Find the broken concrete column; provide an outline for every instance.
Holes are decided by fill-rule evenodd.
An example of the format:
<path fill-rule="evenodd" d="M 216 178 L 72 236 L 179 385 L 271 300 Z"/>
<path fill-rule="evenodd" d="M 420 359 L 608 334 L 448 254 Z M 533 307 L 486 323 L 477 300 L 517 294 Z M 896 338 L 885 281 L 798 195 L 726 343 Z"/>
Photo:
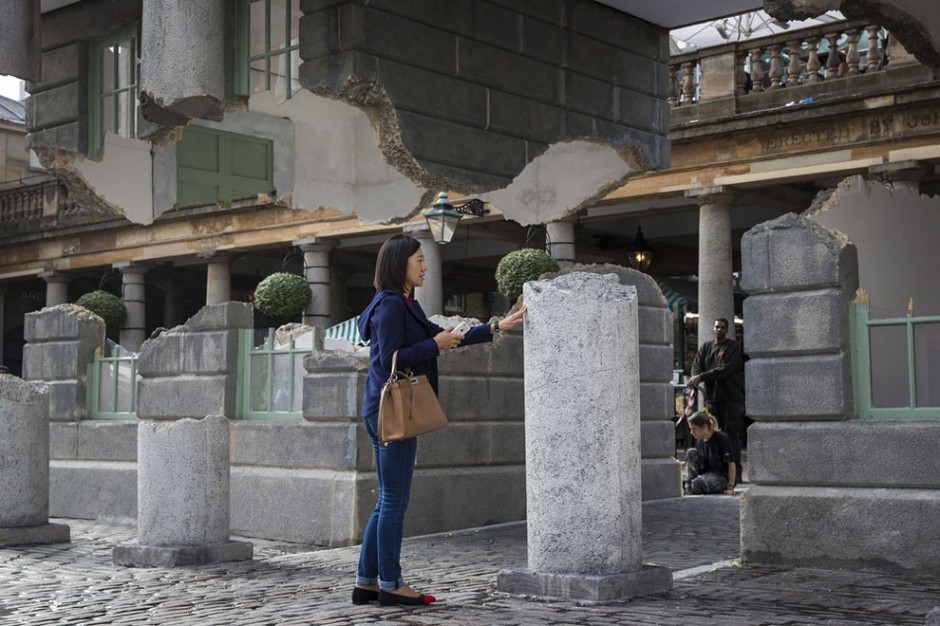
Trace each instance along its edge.
<path fill-rule="evenodd" d="M 113 560 L 119 565 L 168 567 L 215 562 L 251 559 L 253 551 L 252 543 L 229 541 L 230 519 L 229 418 L 235 415 L 239 330 L 253 328 L 253 309 L 246 303 L 227 302 L 219 305 L 205 307 L 185 324 L 144 343 L 138 361 L 138 472 L 138 540 L 114 547 Z"/>
<path fill-rule="evenodd" d="M 105 340 L 105 325 L 102 319 L 84 308 L 74 304 L 64 304 L 26 314 L 24 321 L 24 337 L 27 343 L 23 351 L 23 379 L 44 382 L 49 386 L 49 419 L 53 421 L 70 421 L 82 419 L 86 414 L 86 389 L 88 364 L 93 363 L 96 352 L 103 349 Z"/>
<path fill-rule="evenodd" d="M 621 285 L 617 276 L 575 272 L 547 281 L 526 283 L 523 297 L 529 309 L 525 327 L 525 383 L 528 570 L 505 570 L 499 574 L 498 589 L 509 593 L 595 601 L 617 600 L 669 590 L 673 582 L 668 569 L 642 566 L 641 535 L 640 404 L 637 293 L 634 287 Z"/>
<path fill-rule="evenodd" d="M 70 541 L 70 528 L 66 525 L 49 523 L 49 388 L 44 384 L 27 382 L 13 375 L 0 374 L 0 546 L 63 542 Z"/>
<path fill-rule="evenodd" d="M 143 50 L 148 52 L 141 57 L 141 112 L 147 120 L 165 126 L 184 125 L 189 119 L 200 118 L 222 120 L 225 95 L 225 29 L 218 27 L 225 22 L 225 0 L 206 0 L 180 3 L 175 0 L 149 0 L 143 4 L 141 29 Z"/>
<path fill-rule="evenodd" d="M 0 74 L 12 75 L 25 80 L 41 81 L 40 4 L 40 0 L 20 0 L 16 2 L 5 2 L 0 5 L 0 22 L 3 26 L 3 33 L 0 37 Z"/>

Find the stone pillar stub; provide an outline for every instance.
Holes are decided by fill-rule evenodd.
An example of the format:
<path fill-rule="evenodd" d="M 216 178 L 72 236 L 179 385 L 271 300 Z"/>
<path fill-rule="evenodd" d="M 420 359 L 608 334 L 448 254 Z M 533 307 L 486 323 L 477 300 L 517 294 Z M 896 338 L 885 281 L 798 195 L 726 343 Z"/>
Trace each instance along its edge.
<path fill-rule="evenodd" d="M 229 424 L 227 417 L 216 415 L 197 420 L 189 419 L 170 422 L 141 421 L 138 428 L 138 541 L 114 547 L 113 562 L 119 565 L 170 567 L 214 562 L 252 559 L 253 547 L 251 543 L 230 540 Z"/>
<path fill-rule="evenodd" d="M 149 0 L 143 4 L 141 31 L 141 47 L 149 52 L 141 57 L 141 111 L 146 120 L 165 126 L 184 125 L 190 119 L 200 118 L 222 121 L 225 96 L 225 31 L 217 26 L 225 22 L 225 0 L 205 0 L 194 3 L 181 3 L 174 0 Z"/>
<path fill-rule="evenodd" d="M 331 325 L 332 316 L 330 274 L 330 252 L 334 246 L 332 242 L 319 238 L 309 238 L 292 242 L 303 252 L 304 262 L 304 275 L 312 294 L 311 301 L 305 310 L 303 316 L 303 323 L 310 326 L 317 326 L 325 328 Z"/>
<path fill-rule="evenodd" d="M 637 291 L 634 287 L 621 285 L 617 276 L 577 272 L 526 284 L 523 297 L 529 308 L 525 326 L 525 382 L 527 521 L 528 569 L 502 571 L 497 588 L 508 593 L 593 601 L 607 601 L 666 591 L 673 585 L 669 569 L 643 567 L 641 544 L 640 394 Z"/>
<path fill-rule="evenodd" d="M 421 249 L 424 254 L 427 268 L 423 286 L 415 288 L 415 297 L 428 317 L 443 314 L 442 245 L 435 242 L 429 229 L 425 227 L 406 229 L 407 233 L 419 241 L 421 245 Z"/>
<path fill-rule="evenodd" d="M 575 232 L 575 223 L 568 221 L 555 221 L 546 224 L 546 250 L 553 259 L 558 262 L 561 267 L 567 267 L 573 264 L 576 259 Z"/>
<path fill-rule="evenodd" d="M 49 523 L 49 388 L 41 383 L 31 383 L 9 374 L 0 374 L 0 546 L 63 542 L 70 541 L 70 528 L 66 525 Z"/>
<path fill-rule="evenodd" d="M 0 39 L 0 74 L 12 75 L 22 79 L 37 82 L 42 80 L 41 63 L 40 11 L 40 0 L 19 0 L 15 2 L 3 2 L 0 6 L 0 22 L 3 26 L 3 33 Z"/>
<path fill-rule="evenodd" d="M 42 382 L 49 386 L 49 419 L 53 421 L 70 421 L 82 419 L 86 411 L 86 396 L 87 366 L 94 361 L 96 353 L 105 346 L 105 325 L 102 319 L 84 308 L 74 304 L 63 304 L 24 315 L 24 324 L 23 379 Z"/>
<path fill-rule="evenodd" d="M 713 323 L 716 318 L 726 318 L 729 322 L 729 330 L 733 328 L 734 310 L 731 217 L 730 205 L 733 197 L 729 190 L 721 186 L 688 191 L 686 195 L 696 201 L 700 205 L 699 223 L 698 298 L 698 346 L 713 339 Z"/>

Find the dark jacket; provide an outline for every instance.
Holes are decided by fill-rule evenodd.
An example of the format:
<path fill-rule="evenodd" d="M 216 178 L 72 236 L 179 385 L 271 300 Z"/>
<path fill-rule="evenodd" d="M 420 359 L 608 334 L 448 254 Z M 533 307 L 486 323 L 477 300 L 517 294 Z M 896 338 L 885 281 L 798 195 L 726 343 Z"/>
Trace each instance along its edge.
<path fill-rule="evenodd" d="M 370 364 L 365 387 L 362 412 L 364 416 L 378 412 L 381 389 L 390 376 L 391 362 L 394 351 L 399 350 L 397 365 L 399 371 L 409 367 L 415 375 L 426 375 L 436 394 L 438 390 L 438 378 L 437 357 L 440 351 L 433 337 L 445 329 L 428 320 L 417 301 L 405 299 L 400 292 L 385 290 L 376 293 L 372 301 L 359 317 L 358 328 L 363 339 L 370 342 Z M 461 346 L 493 340 L 488 324 L 481 324 L 471 328 L 465 335 Z"/>
<path fill-rule="evenodd" d="M 705 400 L 709 402 L 740 401 L 744 396 L 743 362 L 742 353 L 738 344 L 735 340 L 727 338 L 722 343 L 717 344 L 713 341 L 707 341 L 699 348 L 691 370 L 691 375 L 700 375 L 705 385 Z"/>

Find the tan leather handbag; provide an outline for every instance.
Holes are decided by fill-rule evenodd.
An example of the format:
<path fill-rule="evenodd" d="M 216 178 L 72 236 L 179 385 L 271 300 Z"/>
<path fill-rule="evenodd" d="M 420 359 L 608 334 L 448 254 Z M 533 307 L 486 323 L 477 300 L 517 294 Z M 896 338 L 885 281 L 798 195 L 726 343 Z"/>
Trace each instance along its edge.
<path fill-rule="evenodd" d="M 378 437 L 381 442 L 385 443 L 407 439 L 442 428 L 447 425 L 447 420 L 436 395 L 428 380 L 426 375 L 415 375 L 410 371 L 397 371 L 397 349 L 392 358 L 391 376 L 381 390 L 378 423 Z"/>

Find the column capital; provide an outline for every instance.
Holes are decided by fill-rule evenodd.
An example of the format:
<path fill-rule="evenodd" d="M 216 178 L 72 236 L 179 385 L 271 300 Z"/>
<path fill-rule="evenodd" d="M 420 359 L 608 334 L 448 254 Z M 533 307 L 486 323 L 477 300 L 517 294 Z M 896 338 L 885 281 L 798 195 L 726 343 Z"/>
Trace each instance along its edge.
<path fill-rule="evenodd" d="M 730 204 L 733 199 L 736 191 L 731 187 L 723 185 L 716 185 L 686 190 L 685 197 L 694 200 L 698 205 L 709 204 Z"/>
<path fill-rule="evenodd" d="M 871 177 L 891 182 L 910 181 L 921 181 L 933 174 L 934 168 L 931 164 L 918 160 L 905 160 L 901 161 L 884 163 L 873 165 L 868 168 L 868 173 Z"/>
<path fill-rule="evenodd" d="M 117 262 L 112 264 L 112 268 L 118 270 L 123 274 L 138 274 L 142 275 L 151 269 L 151 265 L 135 262 L 129 262 L 126 261 L 122 262 Z"/>
<path fill-rule="evenodd" d="M 316 252 L 329 251 L 336 247 L 336 243 L 335 240 L 323 238 L 324 237 L 309 237 L 292 241 L 292 245 L 296 246 L 303 252 Z"/>
<path fill-rule="evenodd" d="M 431 239 L 432 235 L 430 230 L 425 221 L 420 223 L 411 223 L 403 225 L 402 232 L 411 236 L 417 239 Z"/>
<path fill-rule="evenodd" d="M 40 273 L 40 277 L 44 279 L 46 283 L 68 283 L 70 280 L 70 276 L 56 270 L 48 269 L 49 270 L 44 270 Z"/>
<path fill-rule="evenodd" d="M 207 262 L 222 262 L 231 263 L 234 259 L 234 255 L 227 251 L 210 250 L 208 251 L 201 251 L 196 254 L 197 258 L 204 260 Z"/>

